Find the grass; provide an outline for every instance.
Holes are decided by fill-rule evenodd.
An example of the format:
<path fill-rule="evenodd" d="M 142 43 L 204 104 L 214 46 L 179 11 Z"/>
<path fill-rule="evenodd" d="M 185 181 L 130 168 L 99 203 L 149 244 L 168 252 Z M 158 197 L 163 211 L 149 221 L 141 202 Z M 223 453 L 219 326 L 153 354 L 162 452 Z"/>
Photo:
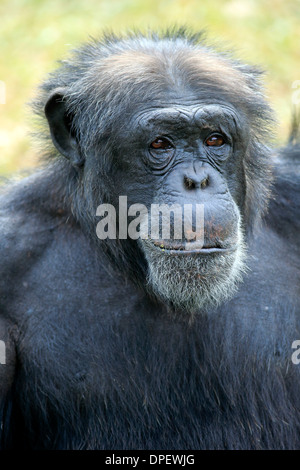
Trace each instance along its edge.
<path fill-rule="evenodd" d="M 299 62 L 300 58 L 300 0 L 128 0 L 71 0 L 67 2 L 56 0 L 1 0 L 0 7 L 1 28 L 0 33 L 1 60 L 0 65 L 0 80 L 6 84 L 6 104 L 0 104 L 0 175 L 7 176 L 18 170 L 22 170 L 37 165 L 38 153 L 29 136 L 32 125 L 32 119 L 26 104 L 34 95 L 35 89 L 46 73 L 53 69 L 57 60 L 67 55 L 69 50 L 75 47 L 90 36 L 98 37 L 103 30 L 124 31 L 135 28 L 141 29 L 166 27 L 175 24 L 185 24 L 196 30 L 206 28 L 210 41 L 226 49 L 233 47 L 237 56 L 248 62 L 262 66 L 267 72 L 265 81 L 267 96 L 277 115 L 279 123 L 277 130 L 277 144 L 283 144 L 288 136 L 292 105 L 292 83 L 300 78 Z"/>

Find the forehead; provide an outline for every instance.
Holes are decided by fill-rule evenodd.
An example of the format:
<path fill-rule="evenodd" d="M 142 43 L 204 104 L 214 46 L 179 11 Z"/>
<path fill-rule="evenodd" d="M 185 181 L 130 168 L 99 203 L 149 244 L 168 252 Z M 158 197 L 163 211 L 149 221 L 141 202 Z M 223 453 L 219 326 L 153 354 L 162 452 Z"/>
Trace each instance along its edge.
<path fill-rule="evenodd" d="M 136 114 L 121 127 L 128 134 L 146 136 L 160 134 L 182 136 L 191 136 L 195 134 L 199 136 L 202 131 L 212 131 L 223 132 L 229 137 L 235 138 L 239 137 L 246 140 L 249 124 L 245 116 L 232 107 L 219 104 L 209 104 L 198 103 L 190 105 L 174 104 L 171 106 L 161 107 L 153 109 L 146 109 Z"/>
<path fill-rule="evenodd" d="M 253 93 L 248 87 L 244 74 L 224 58 L 204 49 L 191 48 L 187 47 L 172 50 L 168 44 L 169 49 L 161 47 L 157 49 L 149 47 L 144 50 L 127 50 L 113 53 L 95 63 L 97 71 L 95 75 L 98 89 L 109 91 L 127 98 L 131 95 L 135 102 L 139 102 L 149 100 L 162 99 L 166 94 L 176 96 L 188 93 L 197 93 L 203 95 L 208 92 L 229 94 L 239 90 L 245 95 Z"/>
<path fill-rule="evenodd" d="M 117 128 L 119 133 L 123 130 L 128 131 L 132 123 L 132 131 L 145 125 L 146 129 L 155 121 L 167 126 L 171 124 L 178 127 L 188 122 L 201 124 L 201 119 L 213 127 L 219 118 L 223 125 L 241 127 L 245 127 L 241 123 L 251 118 L 251 110 L 258 100 L 256 91 L 248 85 L 249 78 L 242 68 L 233 64 L 230 60 L 205 49 L 187 46 L 178 48 L 169 41 L 167 45 L 145 46 L 125 50 L 117 49 L 100 58 L 93 60 L 92 68 L 86 76 L 86 88 L 89 92 L 90 100 L 99 111 L 99 116 L 106 116 L 105 125 L 108 129 Z M 212 108 L 210 113 L 207 107 L 215 105 L 220 109 Z M 234 119 L 234 110 L 239 117 Z"/>
<path fill-rule="evenodd" d="M 133 118 L 132 122 L 135 122 L 140 128 L 148 128 L 152 126 L 161 125 L 173 126 L 176 125 L 201 127 L 220 122 L 231 122 L 236 125 L 241 119 L 236 110 L 232 107 L 219 104 L 198 104 L 185 105 L 178 103 L 171 106 L 160 107 L 153 109 L 146 109 L 136 114 Z"/>

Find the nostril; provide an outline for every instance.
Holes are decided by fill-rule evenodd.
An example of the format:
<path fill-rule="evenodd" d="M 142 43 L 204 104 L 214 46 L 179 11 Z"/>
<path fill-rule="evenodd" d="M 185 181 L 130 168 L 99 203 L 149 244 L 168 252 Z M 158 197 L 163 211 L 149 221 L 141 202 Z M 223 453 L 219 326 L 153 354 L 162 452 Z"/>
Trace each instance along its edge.
<path fill-rule="evenodd" d="M 202 178 L 199 178 L 198 176 L 194 178 L 192 176 L 192 178 L 186 175 L 184 177 L 184 185 L 186 189 L 191 190 L 200 188 L 201 189 L 205 189 L 209 184 L 209 177 L 208 175 Z"/>
<path fill-rule="evenodd" d="M 191 190 L 189 189 L 194 189 L 196 188 L 196 184 L 194 180 L 193 179 L 186 176 L 184 176 L 184 182 L 185 188 Z"/>
<path fill-rule="evenodd" d="M 208 186 L 209 182 L 209 178 L 208 176 L 206 177 L 201 181 L 200 185 L 201 189 L 205 189 Z"/>

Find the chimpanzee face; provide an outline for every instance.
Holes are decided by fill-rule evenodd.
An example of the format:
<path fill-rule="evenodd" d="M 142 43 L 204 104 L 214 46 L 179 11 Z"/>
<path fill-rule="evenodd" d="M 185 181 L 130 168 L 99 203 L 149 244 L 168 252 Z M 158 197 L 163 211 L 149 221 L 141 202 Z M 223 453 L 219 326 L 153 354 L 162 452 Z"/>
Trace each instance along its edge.
<path fill-rule="evenodd" d="M 263 166 L 254 174 L 255 165 L 249 162 L 255 152 L 258 160 L 266 150 L 258 148 L 250 130 L 256 109 L 256 101 L 259 97 L 249 84 L 250 75 L 244 76 L 241 69 L 232 67 L 225 61 L 217 61 L 205 51 L 175 54 L 170 63 L 165 54 L 142 52 L 135 54 L 131 50 L 105 57 L 94 65 L 94 70 L 83 78 L 85 97 L 75 87 L 69 95 L 63 90 L 55 90 L 44 106 L 53 141 L 59 151 L 77 168 L 81 191 L 90 215 L 89 224 L 95 221 L 96 206 L 104 202 L 113 207 L 115 226 L 112 239 L 105 240 L 106 248 L 118 264 L 118 250 L 121 259 L 133 263 L 133 258 L 142 259 L 146 269 L 148 289 L 165 302 L 169 302 L 178 309 L 192 311 L 208 309 L 222 302 L 232 295 L 244 269 L 245 251 L 244 232 L 250 219 L 254 219 L 255 205 L 251 201 L 254 185 L 262 191 L 261 205 L 266 193 L 261 183 L 264 177 Z M 129 207 L 125 217 L 120 217 L 119 198 L 125 198 Z M 238 87 L 244 91 L 237 99 L 236 91 Z M 100 209 L 96 215 L 104 216 Z"/>
<path fill-rule="evenodd" d="M 158 296 L 182 309 L 195 310 L 218 303 L 231 295 L 244 267 L 244 248 L 239 203 L 243 198 L 241 171 L 242 163 L 242 152 L 241 137 L 245 131 L 237 112 L 232 107 L 205 103 L 181 104 L 171 103 L 164 107 L 146 109 L 136 114 L 117 136 L 118 142 L 113 175 L 118 194 L 126 194 L 129 203 L 138 211 L 138 203 L 145 209 L 139 218 L 141 234 L 137 242 L 148 262 L 148 283 Z"/>

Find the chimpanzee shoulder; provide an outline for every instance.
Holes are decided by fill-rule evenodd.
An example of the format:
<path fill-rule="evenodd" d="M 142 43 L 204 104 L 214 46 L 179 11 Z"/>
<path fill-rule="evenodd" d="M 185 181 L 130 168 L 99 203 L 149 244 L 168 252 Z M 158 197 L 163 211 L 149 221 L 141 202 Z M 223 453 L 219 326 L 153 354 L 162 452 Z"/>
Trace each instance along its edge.
<path fill-rule="evenodd" d="M 300 194 L 299 190 L 300 184 L 300 144 L 290 145 L 278 150 L 274 163 L 274 175 L 273 192 L 269 206 L 269 212 L 266 218 L 267 223 L 276 231 L 289 242 L 293 244 L 293 249 L 299 249 L 300 217 Z"/>

